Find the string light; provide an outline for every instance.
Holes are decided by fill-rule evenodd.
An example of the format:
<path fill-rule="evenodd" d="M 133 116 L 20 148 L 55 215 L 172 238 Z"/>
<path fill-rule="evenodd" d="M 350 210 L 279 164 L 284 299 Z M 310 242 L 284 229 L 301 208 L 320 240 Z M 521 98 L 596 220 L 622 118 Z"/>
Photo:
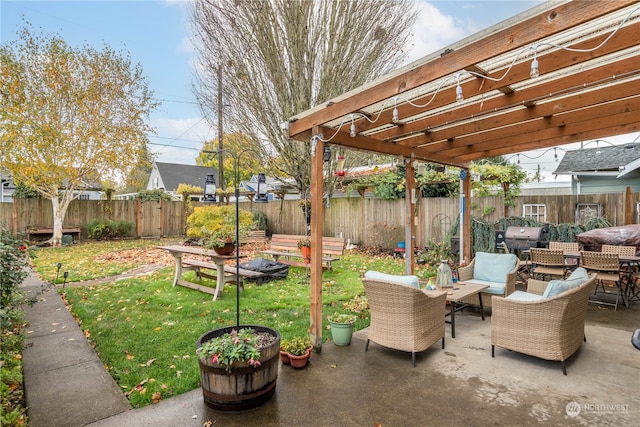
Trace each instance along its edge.
<path fill-rule="evenodd" d="M 539 63 L 537 59 L 537 49 L 538 45 L 537 44 L 534 48 L 534 55 L 533 60 L 531 64 L 531 69 L 530 76 L 531 78 L 535 78 L 539 77 Z"/>
<path fill-rule="evenodd" d="M 432 103 L 436 96 L 447 82 L 453 78 L 457 80 L 456 91 L 456 101 L 460 102 L 464 100 L 463 92 L 460 81 L 463 72 L 476 77 L 497 82 L 499 82 L 506 77 L 523 53 L 529 50 L 533 50 L 533 58 L 531 64 L 530 78 L 538 78 L 540 75 L 539 71 L 538 48 L 546 46 L 571 52 L 584 53 L 592 52 L 600 48 L 608 42 L 632 16 L 635 13 L 640 9 L 640 5 L 629 12 L 611 33 L 598 45 L 592 48 L 586 49 L 579 49 L 562 46 L 557 44 L 544 42 L 523 48 L 518 52 L 505 71 L 502 76 L 496 78 L 468 70 L 459 71 L 455 75 L 451 75 L 442 80 L 429 100 L 424 104 L 416 104 L 412 100 L 399 95 L 394 96 L 393 101 L 394 105 L 391 122 L 396 125 L 400 123 L 397 105 L 400 98 L 405 102 L 415 108 L 425 108 Z M 371 123 L 376 123 L 384 110 L 387 101 L 384 101 L 381 105 L 376 117 L 372 119 L 361 113 L 352 113 L 350 116 L 351 123 L 350 128 L 350 136 L 355 138 L 356 134 L 355 121 L 356 115 L 367 120 Z M 314 142 L 313 137 L 325 143 L 332 140 L 338 133 L 348 119 L 343 118 L 333 135 L 327 139 L 323 139 L 320 134 L 312 136 L 312 143 Z M 557 160 L 557 152 L 553 155 Z"/>
<path fill-rule="evenodd" d="M 354 121 L 354 114 L 351 114 L 351 118 L 350 135 L 351 137 L 355 137 L 356 135 L 356 129 Z"/>
<path fill-rule="evenodd" d="M 456 77 L 457 77 L 456 97 L 456 101 L 459 102 L 460 102 L 464 100 L 464 98 L 461 85 L 460 84 L 460 77 L 461 73 L 457 73 Z"/>
<path fill-rule="evenodd" d="M 399 116 L 397 106 L 397 102 L 398 96 L 394 97 L 394 108 L 392 114 L 392 121 L 393 123 L 397 123 L 399 120 Z"/>

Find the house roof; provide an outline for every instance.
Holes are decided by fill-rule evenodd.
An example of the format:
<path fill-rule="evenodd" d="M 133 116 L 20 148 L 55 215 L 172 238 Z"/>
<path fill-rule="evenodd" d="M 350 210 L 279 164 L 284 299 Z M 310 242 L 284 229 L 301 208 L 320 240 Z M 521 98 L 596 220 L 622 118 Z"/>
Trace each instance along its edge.
<path fill-rule="evenodd" d="M 305 142 L 321 141 L 354 149 L 393 155 L 466 168 L 474 160 L 640 131 L 638 116 L 640 108 L 640 4 L 633 0 L 620 0 L 613 2 L 549 1 L 360 87 L 290 118 L 288 124 L 290 137 Z M 530 76 L 534 59 L 538 65 L 539 77 Z M 456 101 L 459 86 L 465 99 Z M 353 123 L 355 132 L 349 132 Z"/>
<path fill-rule="evenodd" d="M 175 192 L 179 184 L 187 184 L 204 188 L 204 186 L 207 174 L 213 174 L 217 182 L 218 176 L 217 169 L 212 167 L 198 166 L 182 164 L 168 163 L 154 162 L 162 180 L 165 190 L 169 192 Z"/>
<path fill-rule="evenodd" d="M 636 169 L 640 169 L 640 143 L 630 143 L 624 145 L 600 147 L 595 148 L 567 151 L 556 169 L 553 173 L 556 175 L 575 175 L 581 172 L 599 172 L 604 173 L 609 172 L 613 175 L 617 176 L 622 172 L 626 172 L 619 176 L 625 175 Z"/>

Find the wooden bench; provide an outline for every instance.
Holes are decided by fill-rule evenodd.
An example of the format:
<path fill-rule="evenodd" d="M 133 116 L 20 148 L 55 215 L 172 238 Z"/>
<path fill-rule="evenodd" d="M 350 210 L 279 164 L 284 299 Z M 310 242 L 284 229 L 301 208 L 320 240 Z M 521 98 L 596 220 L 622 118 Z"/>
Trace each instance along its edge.
<path fill-rule="evenodd" d="M 274 234 L 271 239 L 270 249 L 260 252 L 264 254 L 271 255 L 275 261 L 294 266 L 309 267 L 309 264 L 305 262 L 303 257 L 298 247 L 298 241 L 307 239 L 309 237 L 302 235 L 294 235 Z M 323 237 L 322 242 L 322 260 L 324 269 L 332 270 L 332 262 L 341 259 L 338 257 L 343 255 L 345 242 L 343 238 L 331 237 Z M 302 259 L 302 262 L 291 259 Z"/>
<path fill-rule="evenodd" d="M 261 250 L 263 250 L 266 244 L 266 230 L 252 230 L 245 236 L 240 238 L 240 245 L 249 245 Z"/>
<path fill-rule="evenodd" d="M 208 269 L 217 271 L 217 265 L 214 263 L 192 259 L 182 259 L 183 270 L 191 269 L 195 270 L 196 276 L 208 278 L 213 280 L 217 280 L 217 275 L 212 275 L 200 270 L 203 269 Z M 266 275 L 264 273 L 239 268 L 240 283 L 235 285 L 240 286 L 240 289 L 243 290 L 243 284 L 244 278 L 258 279 Z M 231 282 L 235 282 L 236 267 L 227 265 L 224 266 L 225 279 L 225 283 Z"/>
<path fill-rule="evenodd" d="M 53 236 L 53 228 L 45 227 L 30 227 L 26 229 L 27 240 L 31 242 L 31 236 L 49 235 Z M 68 234 L 74 236 L 72 235 L 77 235 L 76 241 L 80 241 L 81 229 L 79 228 L 62 228 L 62 235 Z"/>

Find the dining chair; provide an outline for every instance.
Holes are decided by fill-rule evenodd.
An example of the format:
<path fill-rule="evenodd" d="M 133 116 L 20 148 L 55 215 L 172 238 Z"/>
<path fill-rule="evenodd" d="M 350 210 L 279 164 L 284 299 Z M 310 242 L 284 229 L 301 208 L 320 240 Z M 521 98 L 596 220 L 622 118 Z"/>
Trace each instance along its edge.
<path fill-rule="evenodd" d="M 560 276 L 563 280 L 566 276 L 566 266 L 565 264 L 563 250 L 557 249 L 531 248 L 530 251 L 530 259 L 532 267 L 532 273 L 534 278 L 540 278 L 544 279 L 545 276 Z"/>
<path fill-rule="evenodd" d="M 638 282 L 640 279 L 640 271 L 638 271 L 638 265 L 621 262 L 620 264 L 622 283 L 625 287 L 627 306 L 631 300 L 640 299 L 640 290 L 638 287 Z M 634 257 L 636 254 L 636 246 L 628 246 L 608 245 L 604 244 L 601 250 L 604 253 L 616 253 L 622 257 Z"/>
<path fill-rule="evenodd" d="M 576 242 L 568 242 L 550 241 L 549 244 L 549 249 L 557 249 L 565 251 L 574 252 L 578 252 L 579 250 L 579 244 Z"/>
<path fill-rule="evenodd" d="M 597 282 L 594 293 L 594 296 L 598 294 L 599 286 L 604 294 L 611 294 L 615 293 L 607 290 L 607 285 L 603 282 L 613 283 L 617 289 L 615 292 L 616 298 L 614 303 L 601 299 L 594 299 L 590 298 L 589 302 L 604 305 L 614 306 L 614 309 L 617 310 L 619 300 L 622 299 L 622 303 L 626 305 L 621 273 L 620 266 L 619 257 L 617 253 L 610 253 L 587 251 L 581 251 L 581 265 L 588 271 L 598 273 Z"/>
<path fill-rule="evenodd" d="M 603 244 L 602 247 L 601 252 L 606 253 L 614 253 L 623 256 L 635 256 L 636 252 L 636 246 L 625 246 L 611 245 Z"/>
<path fill-rule="evenodd" d="M 579 246 L 578 242 L 571 242 L 549 241 L 549 249 L 563 250 L 565 252 L 579 252 Z M 572 270 L 576 268 L 578 264 L 578 260 L 574 258 L 565 258 L 564 262 L 567 268 Z"/>

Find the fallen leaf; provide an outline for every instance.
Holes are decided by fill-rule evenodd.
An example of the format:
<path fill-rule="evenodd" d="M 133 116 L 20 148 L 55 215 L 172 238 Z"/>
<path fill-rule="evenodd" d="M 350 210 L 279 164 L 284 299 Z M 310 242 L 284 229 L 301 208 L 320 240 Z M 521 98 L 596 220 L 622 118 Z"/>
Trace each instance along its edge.
<path fill-rule="evenodd" d="M 152 394 L 152 403 L 158 403 L 161 399 L 161 394 L 158 392 Z"/>
<path fill-rule="evenodd" d="M 163 390 L 165 390 L 169 387 L 165 384 L 163 384 L 159 387 Z"/>
<path fill-rule="evenodd" d="M 135 358 L 135 356 L 129 353 L 129 352 L 125 350 L 126 358 L 129 360 L 131 360 Z"/>
<path fill-rule="evenodd" d="M 156 331 L 160 331 L 163 329 L 161 327 L 157 327 L 153 329 Z"/>

